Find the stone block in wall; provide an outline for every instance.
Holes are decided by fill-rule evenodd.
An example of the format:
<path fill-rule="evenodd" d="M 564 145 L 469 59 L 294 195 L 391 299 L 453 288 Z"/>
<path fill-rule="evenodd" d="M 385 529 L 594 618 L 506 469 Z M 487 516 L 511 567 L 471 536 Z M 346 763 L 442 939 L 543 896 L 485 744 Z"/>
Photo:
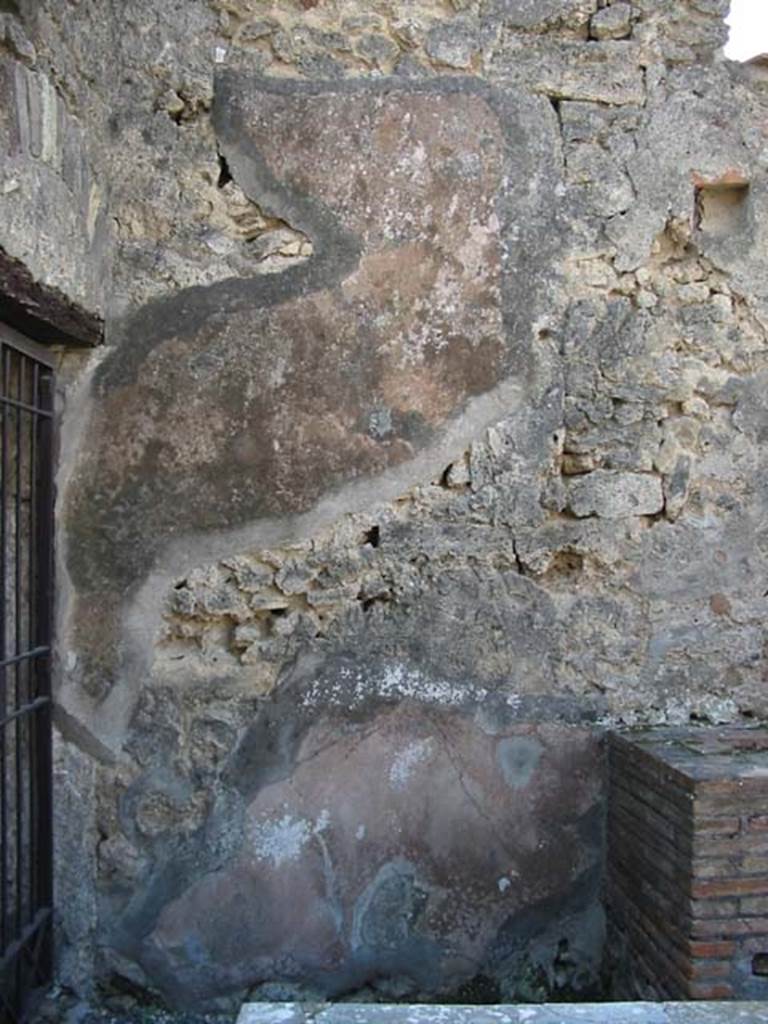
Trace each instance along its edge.
<path fill-rule="evenodd" d="M 636 994 L 657 998 L 690 999 L 765 998 L 768 993 L 768 847 L 768 730 L 731 728 L 662 729 L 644 733 L 612 734 L 609 745 L 608 904 L 612 930 L 624 943 L 625 967 Z"/>
<path fill-rule="evenodd" d="M 536 32 L 541 32 L 553 27 L 561 27 L 576 28 L 584 26 L 598 7 L 598 0 L 492 0 L 489 6 L 493 16 L 499 19 L 506 28 Z"/>
<path fill-rule="evenodd" d="M 630 36 L 632 24 L 632 4 L 619 2 L 599 10 L 592 18 L 590 22 L 591 35 L 597 39 L 622 39 Z"/>
<path fill-rule="evenodd" d="M 643 515 L 653 515 L 659 513 L 664 506 L 661 476 L 645 473 L 634 473 L 605 470 L 597 470 L 574 478 L 568 484 L 568 507 L 579 518 L 594 515 L 609 519 Z"/>
<path fill-rule="evenodd" d="M 493 74 L 518 80 L 534 92 L 544 94 L 556 100 L 574 100 L 605 104 L 611 106 L 642 105 L 645 99 L 645 88 L 638 47 L 630 40 L 617 40 L 596 41 L 587 46 L 582 43 L 554 40 L 550 38 L 536 39 L 533 43 L 524 35 L 510 37 L 509 42 L 499 47 L 494 59 Z"/>

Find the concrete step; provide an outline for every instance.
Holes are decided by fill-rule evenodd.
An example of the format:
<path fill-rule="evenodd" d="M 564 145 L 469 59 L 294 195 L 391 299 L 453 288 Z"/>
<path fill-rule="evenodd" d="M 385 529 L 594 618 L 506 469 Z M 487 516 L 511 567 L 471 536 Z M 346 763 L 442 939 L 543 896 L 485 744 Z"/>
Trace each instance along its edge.
<path fill-rule="evenodd" d="M 242 1006 L 236 1024 L 768 1024 L 768 1002 L 726 1002 L 562 1004 L 474 1006 L 440 1005 L 365 1004 L 340 1003 L 334 1004 L 253 1003 Z"/>

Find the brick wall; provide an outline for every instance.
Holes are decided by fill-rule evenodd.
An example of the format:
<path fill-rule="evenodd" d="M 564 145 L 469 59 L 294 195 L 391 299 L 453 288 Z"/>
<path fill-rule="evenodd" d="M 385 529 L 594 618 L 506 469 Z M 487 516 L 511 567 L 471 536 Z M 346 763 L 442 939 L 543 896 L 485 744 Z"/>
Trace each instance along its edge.
<path fill-rule="evenodd" d="M 612 735 L 610 746 L 610 775 L 607 896 L 615 944 L 622 944 L 621 956 L 626 966 L 624 986 L 645 997 L 677 999 L 759 998 L 768 994 L 768 941 L 768 733 L 764 730 L 658 730 L 653 733 Z"/>

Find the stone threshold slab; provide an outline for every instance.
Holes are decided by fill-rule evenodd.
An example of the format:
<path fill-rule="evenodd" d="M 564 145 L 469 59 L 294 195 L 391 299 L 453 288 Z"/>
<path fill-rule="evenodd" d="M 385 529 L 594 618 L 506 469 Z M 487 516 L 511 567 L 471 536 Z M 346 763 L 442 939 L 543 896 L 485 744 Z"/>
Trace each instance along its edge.
<path fill-rule="evenodd" d="M 564 1004 L 473 1006 L 445 1005 L 363 1004 L 342 1003 L 338 1004 L 256 1003 L 244 1004 L 235 1024 L 768 1024 L 768 1002 L 635 1003 Z"/>

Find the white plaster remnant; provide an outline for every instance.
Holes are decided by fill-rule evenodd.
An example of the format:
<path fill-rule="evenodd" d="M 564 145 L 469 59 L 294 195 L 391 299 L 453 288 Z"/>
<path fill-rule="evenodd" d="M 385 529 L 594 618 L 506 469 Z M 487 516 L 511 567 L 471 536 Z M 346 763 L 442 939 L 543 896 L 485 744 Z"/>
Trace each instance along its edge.
<path fill-rule="evenodd" d="M 287 814 L 278 821 L 263 821 L 253 826 L 250 836 L 257 859 L 270 861 L 275 868 L 298 859 L 306 843 L 315 829 L 308 820 L 296 819 Z"/>
<path fill-rule="evenodd" d="M 430 738 L 413 742 L 397 755 L 390 769 L 389 776 L 390 782 L 395 789 L 400 790 L 404 789 L 418 765 L 428 760 L 432 751 L 432 742 Z"/>
<path fill-rule="evenodd" d="M 480 703 L 488 697 L 487 688 L 472 685 L 460 686 L 441 680 L 431 680 L 418 671 L 399 663 L 387 666 L 382 674 L 375 679 L 350 666 L 340 668 L 336 682 L 331 683 L 328 679 L 318 680 L 309 687 L 302 700 L 303 705 L 311 707 L 328 704 L 355 707 L 371 697 L 372 692 L 384 698 L 407 697 L 417 698 L 423 703 L 443 705 L 457 705 L 469 699 Z"/>
<path fill-rule="evenodd" d="M 280 820 L 262 820 L 254 824 L 250 830 L 250 836 L 257 859 L 271 861 L 273 866 L 278 867 L 285 863 L 297 860 L 303 848 L 312 836 L 318 837 L 330 826 L 330 811 L 324 807 L 314 822 L 307 819 L 295 818 L 286 813 Z"/>

